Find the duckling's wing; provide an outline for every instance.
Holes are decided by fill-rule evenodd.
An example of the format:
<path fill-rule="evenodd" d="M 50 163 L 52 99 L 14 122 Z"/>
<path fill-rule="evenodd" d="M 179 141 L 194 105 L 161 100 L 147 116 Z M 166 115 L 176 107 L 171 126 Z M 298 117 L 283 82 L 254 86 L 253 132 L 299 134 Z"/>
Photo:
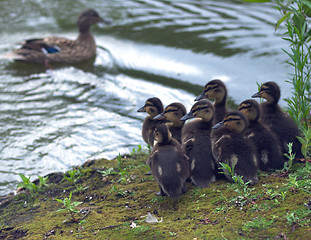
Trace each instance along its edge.
<path fill-rule="evenodd" d="M 151 166 L 153 164 L 151 163 L 157 162 L 158 158 L 158 151 L 155 151 L 151 153 L 146 162 L 147 165 Z"/>
<path fill-rule="evenodd" d="M 194 145 L 194 143 L 193 139 L 191 139 L 187 140 L 184 144 L 183 142 L 182 147 L 187 156 L 189 156 L 190 152 L 191 152 Z"/>

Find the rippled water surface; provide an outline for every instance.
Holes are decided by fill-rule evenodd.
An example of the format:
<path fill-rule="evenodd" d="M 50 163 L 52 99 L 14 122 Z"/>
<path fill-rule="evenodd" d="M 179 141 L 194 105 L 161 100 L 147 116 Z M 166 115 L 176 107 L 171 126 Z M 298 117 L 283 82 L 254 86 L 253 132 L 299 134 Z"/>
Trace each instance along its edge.
<path fill-rule="evenodd" d="M 255 4 L 238 1 L 219 1 L 197 0 L 177 1 L 129 0 L 93 1 L 79 0 L 75 1 L 3 0 L 0 12 L 0 56 L 14 49 L 23 39 L 54 35 L 75 39 L 77 32 L 75 23 L 79 13 L 86 8 L 96 8 L 102 17 L 112 20 L 112 24 L 108 26 L 102 25 L 94 26 L 92 30 L 98 46 L 96 59 L 76 66 L 66 66 L 50 69 L 29 64 L 15 63 L 3 57 L 0 62 L 0 196 L 14 190 L 19 179 L 18 173 L 35 176 L 55 171 L 65 171 L 73 165 L 82 164 L 86 159 L 103 157 L 112 159 L 119 153 L 129 152 L 139 144 L 145 145 L 141 137 L 141 126 L 145 115 L 136 111 L 149 97 L 158 96 L 165 105 L 177 101 L 184 103 L 188 110 L 194 102 L 194 97 L 201 92 L 203 85 L 214 78 L 220 78 L 227 84 L 230 96 L 237 103 L 251 96 L 257 89 L 256 83 L 271 80 L 281 83 L 283 97 L 289 96 L 289 86 L 283 82 L 287 77 L 288 68 L 285 63 L 286 57 L 280 48 L 287 48 L 286 43 L 274 31 L 274 24 L 278 17 L 278 13 L 271 3 Z"/>

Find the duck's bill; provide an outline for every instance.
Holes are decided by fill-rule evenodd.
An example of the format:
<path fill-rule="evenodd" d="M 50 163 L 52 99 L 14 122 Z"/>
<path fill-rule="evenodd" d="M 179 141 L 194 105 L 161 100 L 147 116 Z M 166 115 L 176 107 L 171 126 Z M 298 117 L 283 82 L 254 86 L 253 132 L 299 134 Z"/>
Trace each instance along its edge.
<path fill-rule="evenodd" d="M 212 129 L 217 129 L 223 126 L 224 125 L 224 121 L 222 121 L 218 123 L 213 126 Z"/>
<path fill-rule="evenodd" d="M 138 109 L 137 112 L 145 112 L 145 107 L 142 107 Z"/>
<path fill-rule="evenodd" d="M 159 114 L 152 119 L 159 120 L 164 118 L 164 113 L 161 113 Z"/>
<path fill-rule="evenodd" d="M 180 120 L 183 121 L 190 119 L 195 117 L 192 112 L 190 112 L 188 113 L 181 118 Z"/>
<path fill-rule="evenodd" d="M 251 96 L 252 98 L 256 98 L 261 97 L 260 92 L 258 92 L 256 93 Z"/>
<path fill-rule="evenodd" d="M 198 101 L 205 98 L 207 97 L 205 96 L 203 91 L 200 95 L 195 98 L 195 101 Z"/>

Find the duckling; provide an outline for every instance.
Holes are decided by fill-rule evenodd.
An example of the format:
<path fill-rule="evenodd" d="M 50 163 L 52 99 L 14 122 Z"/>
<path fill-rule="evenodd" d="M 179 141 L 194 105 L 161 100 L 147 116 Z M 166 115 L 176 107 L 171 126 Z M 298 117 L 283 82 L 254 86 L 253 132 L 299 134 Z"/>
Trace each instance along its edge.
<path fill-rule="evenodd" d="M 196 97 L 195 101 L 197 101 L 206 98 L 213 98 L 215 99 L 214 106 L 215 111 L 214 114 L 214 118 L 213 123 L 215 124 L 223 120 L 224 116 L 228 113 L 228 111 L 226 107 L 227 93 L 227 89 L 225 85 L 221 80 L 216 79 L 209 82 L 205 85 L 204 90 L 200 95 Z"/>
<path fill-rule="evenodd" d="M 221 167 L 220 163 L 229 164 L 232 169 L 234 168 L 234 173 L 243 177 L 243 181 L 246 182 L 250 181 L 253 184 L 258 182 L 257 174 L 258 166 L 258 158 L 256 152 L 255 144 L 244 136 L 244 132 L 247 126 L 247 121 L 243 114 L 237 111 L 233 111 L 225 116 L 223 120 L 212 127 L 211 137 L 212 147 L 212 152 L 217 165 Z M 231 175 L 225 172 L 225 175 L 229 181 L 233 181 Z"/>
<path fill-rule="evenodd" d="M 152 147 L 154 143 L 154 131 L 156 126 L 163 123 L 168 122 L 164 119 L 154 119 L 154 117 L 163 112 L 164 107 L 160 99 L 156 97 L 152 97 L 152 98 L 147 99 L 144 106 L 138 109 L 137 112 L 146 112 L 149 114 L 145 119 L 143 123 L 142 131 L 142 135 L 143 139 L 146 143 Z"/>
<path fill-rule="evenodd" d="M 79 16 L 77 23 L 79 30 L 79 37 L 75 40 L 70 40 L 65 38 L 53 36 L 49 37 L 33 39 L 29 39 L 24 42 L 21 48 L 14 50 L 11 56 L 14 60 L 19 61 L 38 64 L 44 64 L 46 65 L 54 63 L 60 63 L 73 64 L 85 61 L 95 56 L 96 52 L 96 46 L 95 41 L 90 31 L 91 26 L 99 22 L 104 22 L 108 24 L 109 22 L 100 17 L 98 13 L 93 9 L 89 9 L 82 12 Z"/>
<path fill-rule="evenodd" d="M 265 171 L 279 169 L 284 166 L 284 161 L 279 141 L 276 135 L 269 129 L 263 124 L 259 120 L 261 114 L 260 107 L 257 101 L 249 99 L 242 102 L 238 107 L 239 111 L 243 113 L 248 120 L 249 124 L 247 129 L 245 131 L 245 135 L 254 142 L 256 147 L 259 158 L 259 169 Z"/>
<path fill-rule="evenodd" d="M 208 100 L 200 100 L 193 105 L 189 113 L 184 116 L 181 120 L 186 120 L 192 118 L 197 118 L 185 124 L 184 128 L 182 130 L 182 147 L 184 151 L 189 158 L 191 169 L 191 180 L 193 184 L 199 187 L 208 187 L 210 183 L 215 181 L 215 165 L 212 153 L 211 146 L 210 136 L 214 111 L 212 103 Z"/>
<path fill-rule="evenodd" d="M 155 117 L 154 119 L 165 119 L 169 122 L 167 124 L 169 128 L 169 130 L 172 134 L 173 138 L 177 140 L 180 144 L 181 142 L 181 134 L 183 126 L 185 121 L 181 120 L 182 117 L 187 113 L 186 109 L 182 103 L 175 102 L 170 104 L 169 104 L 162 113 Z"/>
<path fill-rule="evenodd" d="M 186 192 L 186 187 L 185 185 L 186 181 L 190 176 L 190 170 L 189 159 L 183 152 L 180 145 L 177 140 L 173 139 L 171 134 L 166 124 L 161 124 L 156 127 L 154 132 L 156 143 L 147 161 L 150 167 L 152 173 L 160 187 L 160 194 L 163 196 L 167 195 L 173 198 L 177 198 L 182 194 Z"/>
<path fill-rule="evenodd" d="M 296 159 L 304 157 L 301 152 L 301 144 L 297 137 L 300 136 L 300 133 L 296 123 L 294 121 L 287 113 L 283 112 L 278 103 L 280 96 L 280 89 L 278 85 L 274 82 L 270 81 L 263 84 L 258 92 L 251 97 L 255 98 L 258 97 L 266 99 L 266 101 L 259 104 L 262 112 L 261 117 L 262 122 L 267 125 L 270 129 L 272 131 L 276 134 L 278 138 L 281 143 L 281 148 L 283 153 L 288 153 L 288 148 L 287 144 L 290 142 L 293 142 L 293 153 L 296 153 Z"/>

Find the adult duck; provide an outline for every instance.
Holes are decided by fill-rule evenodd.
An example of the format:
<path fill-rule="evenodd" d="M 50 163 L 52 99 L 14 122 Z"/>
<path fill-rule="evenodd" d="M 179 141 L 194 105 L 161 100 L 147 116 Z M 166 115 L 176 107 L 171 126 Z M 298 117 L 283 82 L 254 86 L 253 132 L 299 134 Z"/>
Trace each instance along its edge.
<path fill-rule="evenodd" d="M 43 38 L 29 39 L 24 42 L 21 48 L 14 50 L 11 56 L 15 61 L 19 61 L 38 64 L 43 64 L 47 65 L 57 63 L 74 64 L 88 60 L 96 55 L 96 43 L 90 31 L 92 25 L 101 22 L 109 23 L 107 21 L 100 17 L 98 13 L 93 9 L 89 9 L 84 11 L 79 15 L 77 23 L 79 31 L 79 34 L 76 40 L 72 40 L 60 37 L 52 36 Z"/>

